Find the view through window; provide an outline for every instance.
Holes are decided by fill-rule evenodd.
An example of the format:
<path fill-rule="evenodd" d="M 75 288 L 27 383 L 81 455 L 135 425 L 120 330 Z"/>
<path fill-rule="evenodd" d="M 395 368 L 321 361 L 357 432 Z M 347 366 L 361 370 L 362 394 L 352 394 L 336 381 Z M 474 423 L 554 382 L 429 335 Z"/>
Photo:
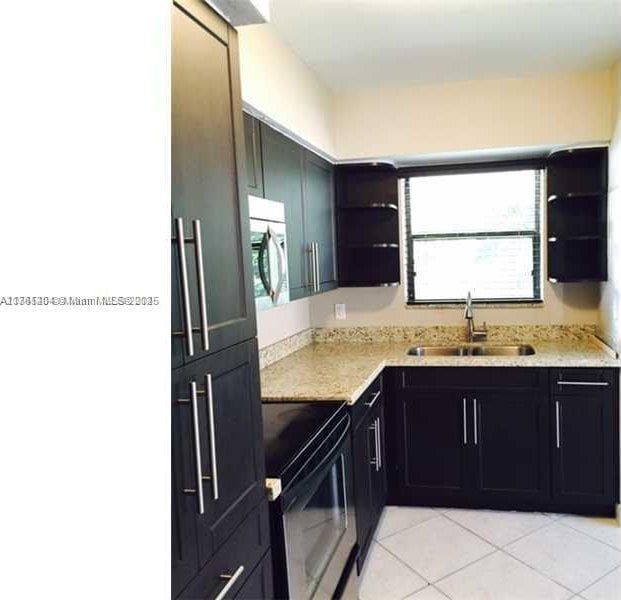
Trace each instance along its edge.
<path fill-rule="evenodd" d="M 406 221 L 407 299 L 408 303 L 461 302 L 470 290 L 475 300 L 496 301 L 541 301 L 541 221 L 540 217 L 541 169 L 525 169 L 426 175 L 406 178 L 404 184 L 406 207 Z"/>

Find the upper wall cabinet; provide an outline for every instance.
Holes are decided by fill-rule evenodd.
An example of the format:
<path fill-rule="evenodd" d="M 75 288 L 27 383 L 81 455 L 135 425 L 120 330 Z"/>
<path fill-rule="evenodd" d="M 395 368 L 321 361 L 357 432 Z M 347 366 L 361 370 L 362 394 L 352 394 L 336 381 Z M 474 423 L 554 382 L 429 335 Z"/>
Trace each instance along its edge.
<path fill-rule="evenodd" d="M 548 276 L 551 282 L 606 281 L 607 275 L 607 148 L 589 148 L 564 150 L 553 154 L 548 158 L 547 173 L 547 189 L 548 193 L 547 212 L 548 234 Z"/>
<path fill-rule="evenodd" d="M 304 244 L 304 232 L 302 186 L 302 149 L 294 142 L 261 122 L 260 126 L 263 163 L 265 197 L 270 200 L 282 202 L 285 208 L 286 245 L 290 299 L 294 300 L 308 295 L 306 264 L 307 259 Z M 258 127 L 259 122 L 254 120 Z"/>
<path fill-rule="evenodd" d="M 334 168 L 331 164 L 306 149 L 303 152 L 303 172 L 304 226 L 306 248 L 310 256 L 309 265 L 310 271 L 308 279 L 311 293 L 317 293 L 327 291 L 337 287 L 335 246 Z"/>
<path fill-rule="evenodd" d="M 284 247 L 286 254 L 289 299 L 294 300 L 332 289 L 337 286 L 336 261 L 334 166 L 286 136 L 248 114 L 244 114 L 246 141 L 246 163 L 249 195 L 257 196 L 284 204 L 286 236 Z M 260 259 L 260 251 L 256 250 L 256 262 Z"/>
<path fill-rule="evenodd" d="M 244 142 L 236 33 L 203 3 L 184 0 L 200 23 L 175 4 L 172 9 L 172 265 L 172 367 L 189 362 L 253 337 L 256 332 L 255 311 L 251 283 L 250 247 L 243 150 Z"/>
<path fill-rule="evenodd" d="M 261 143 L 261 133 L 259 121 L 248 114 L 244 112 L 244 127 L 246 156 L 247 186 L 248 194 L 260 197 L 264 196 L 263 177 L 263 171 Z"/>
<path fill-rule="evenodd" d="M 400 281 L 398 187 L 396 170 L 390 165 L 358 164 L 337 167 L 338 245 L 339 284 L 343 286 L 356 287 L 398 285 Z"/>

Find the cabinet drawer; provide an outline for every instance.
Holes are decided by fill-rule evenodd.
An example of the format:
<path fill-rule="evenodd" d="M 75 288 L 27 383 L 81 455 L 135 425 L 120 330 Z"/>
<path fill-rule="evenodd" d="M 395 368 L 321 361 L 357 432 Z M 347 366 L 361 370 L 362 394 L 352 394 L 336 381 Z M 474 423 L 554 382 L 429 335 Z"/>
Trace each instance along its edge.
<path fill-rule="evenodd" d="M 364 419 L 368 411 L 378 402 L 382 400 L 381 396 L 383 391 L 382 380 L 382 375 L 379 375 L 369 386 L 358 399 L 352 407 L 352 426 L 354 431 Z"/>
<path fill-rule="evenodd" d="M 248 578 L 240 591 L 235 596 L 236 600 L 272 600 L 274 597 L 272 560 L 271 551 L 268 551 L 259 564 Z"/>
<path fill-rule="evenodd" d="M 569 368 L 567 369 L 552 369 L 550 375 L 550 386 L 553 394 L 567 395 L 587 392 L 591 393 L 600 392 L 610 392 L 614 390 L 615 377 L 618 377 L 618 371 L 614 369 L 570 368 Z"/>
<path fill-rule="evenodd" d="M 547 369 L 540 369 L 513 367 L 428 367 L 403 368 L 396 384 L 402 389 L 421 387 L 446 388 L 457 388 L 461 390 L 465 388 L 502 388 L 531 389 L 545 387 L 547 379 Z"/>
<path fill-rule="evenodd" d="M 205 600 L 215 598 L 231 580 L 222 578 L 223 575 L 232 576 L 236 579 L 228 590 L 227 597 L 236 597 L 269 547 L 269 518 L 267 501 L 263 501 L 260 505 L 251 512 L 216 554 L 205 566 L 181 594 L 179 598 L 183 600 Z"/>

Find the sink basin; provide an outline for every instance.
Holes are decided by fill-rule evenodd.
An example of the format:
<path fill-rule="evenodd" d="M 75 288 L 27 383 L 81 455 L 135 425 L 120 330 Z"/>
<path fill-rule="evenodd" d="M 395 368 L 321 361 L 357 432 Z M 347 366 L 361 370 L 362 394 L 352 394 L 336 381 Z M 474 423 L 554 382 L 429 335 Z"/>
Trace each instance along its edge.
<path fill-rule="evenodd" d="M 413 347 L 408 350 L 408 355 L 419 356 L 526 356 L 535 354 L 535 349 L 530 345 L 525 344 L 509 345 L 493 345 L 480 344 L 476 345 L 442 346 L 419 346 Z"/>

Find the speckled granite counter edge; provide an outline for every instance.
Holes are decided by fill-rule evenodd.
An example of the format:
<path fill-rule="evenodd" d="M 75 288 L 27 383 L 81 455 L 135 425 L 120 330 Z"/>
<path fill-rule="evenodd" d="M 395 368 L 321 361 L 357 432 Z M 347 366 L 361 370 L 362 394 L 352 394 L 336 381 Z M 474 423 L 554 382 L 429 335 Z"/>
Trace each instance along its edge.
<path fill-rule="evenodd" d="M 313 329 L 309 329 L 299 332 L 272 345 L 259 349 L 259 362 L 260 370 L 284 358 L 290 354 L 307 346 L 313 342 Z"/>

